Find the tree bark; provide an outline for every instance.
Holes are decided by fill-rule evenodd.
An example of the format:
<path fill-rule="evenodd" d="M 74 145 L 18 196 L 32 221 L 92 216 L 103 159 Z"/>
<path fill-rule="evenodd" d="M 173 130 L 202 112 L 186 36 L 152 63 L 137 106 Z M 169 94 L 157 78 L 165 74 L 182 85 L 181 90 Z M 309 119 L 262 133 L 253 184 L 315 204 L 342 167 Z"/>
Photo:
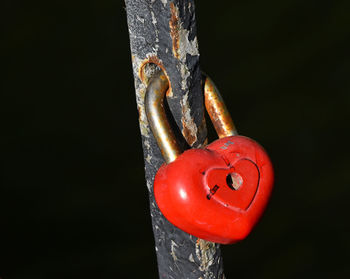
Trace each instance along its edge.
<path fill-rule="evenodd" d="M 194 278 L 198 279 L 219 278 L 224 278 L 223 269 L 223 263 L 219 245 L 196 238 L 175 227 L 165 219 L 159 210 L 153 196 L 153 183 L 155 174 L 164 161 L 148 124 L 144 107 L 144 98 L 148 80 L 155 70 L 161 68 L 167 75 L 171 86 L 167 94 L 167 101 L 170 111 L 170 121 L 183 146 L 199 147 L 205 143 L 207 131 L 204 118 L 201 73 L 199 65 L 199 55 L 196 32 L 194 1 L 188 0 L 125 0 L 127 15 L 138 112 L 144 154 L 146 181 L 149 192 L 150 210 L 155 241 L 155 249 L 157 254 L 159 278 Z"/>

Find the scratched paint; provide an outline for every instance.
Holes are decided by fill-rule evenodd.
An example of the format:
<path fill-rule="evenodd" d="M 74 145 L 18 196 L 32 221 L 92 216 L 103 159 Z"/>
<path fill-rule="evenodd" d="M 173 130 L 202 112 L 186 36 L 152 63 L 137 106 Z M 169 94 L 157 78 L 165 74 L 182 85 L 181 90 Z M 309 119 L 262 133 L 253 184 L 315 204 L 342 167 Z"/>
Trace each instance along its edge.
<path fill-rule="evenodd" d="M 188 279 L 206 279 L 210 278 L 223 279 L 223 268 L 219 245 L 207 243 L 203 240 L 198 241 L 193 237 L 182 232 L 170 224 L 159 211 L 153 196 L 153 180 L 155 173 L 163 162 L 161 155 L 149 126 L 144 107 L 144 98 L 148 82 L 154 68 L 150 67 L 144 67 L 145 63 L 154 64 L 161 68 L 167 75 L 170 83 L 170 89 L 167 93 L 169 106 L 173 111 L 175 121 L 189 144 L 197 147 L 205 144 L 206 127 L 203 118 L 203 112 L 200 107 L 202 100 L 199 83 L 200 77 L 198 43 L 195 32 L 194 0 L 125 0 L 135 83 L 136 99 L 144 153 L 146 182 L 150 195 L 150 214 L 152 218 L 152 225 L 155 238 L 155 250 L 157 254 L 160 277 L 165 279 L 176 278 L 184 278 L 184 273 Z"/>
<path fill-rule="evenodd" d="M 189 145 L 192 146 L 197 140 L 197 133 L 198 129 L 191 116 L 191 111 L 190 106 L 188 100 L 188 94 L 189 93 L 185 94 L 181 101 L 182 113 L 182 117 L 181 119 L 183 127 L 182 132 Z"/>
<path fill-rule="evenodd" d="M 188 66 L 187 68 L 186 59 L 187 55 L 195 56 L 199 56 L 197 37 L 195 36 L 193 40 L 189 40 L 190 31 L 184 28 L 179 15 L 179 10 L 174 3 L 170 3 L 171 17 L 169 23 L 170 29 L 170 33 L 172 40 L 172 50 L 174 57 L 180 61 L 180 63 L 178 67 L 180 71 L 182 80 L 181 81 L 181 88 L 185 93 L 182 98 L 180 102 L 182 109 L 182 116 L 181 120 L 183 128 L 182 127 L 182 132 L 189 145 L 192 146 L 197 140 L 197 135 L 198 129 L 192 118 L 188 97 L 189 93 L 188 88 L 188 79 L 190 76 L 190 72 Z"/>

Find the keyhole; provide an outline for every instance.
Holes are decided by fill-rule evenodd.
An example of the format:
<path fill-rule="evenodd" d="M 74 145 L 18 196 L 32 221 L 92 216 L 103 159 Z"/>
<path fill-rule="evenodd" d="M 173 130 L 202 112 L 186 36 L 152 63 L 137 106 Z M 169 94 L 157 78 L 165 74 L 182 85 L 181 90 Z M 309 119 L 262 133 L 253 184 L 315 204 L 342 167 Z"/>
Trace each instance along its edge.
<path fill-rule="evenodd" d="M 228 174 L 226 178 L 227 185 L 233 190 L 238 190 L 241 186 L 243 183 L 243 181 L 242 176 L 235 172 Z"/>

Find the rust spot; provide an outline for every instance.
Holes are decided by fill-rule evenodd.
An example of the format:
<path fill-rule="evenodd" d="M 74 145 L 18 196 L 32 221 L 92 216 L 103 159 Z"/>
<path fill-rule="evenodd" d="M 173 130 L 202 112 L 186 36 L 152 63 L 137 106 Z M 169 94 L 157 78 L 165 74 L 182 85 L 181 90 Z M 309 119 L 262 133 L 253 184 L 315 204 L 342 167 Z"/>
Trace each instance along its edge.
<path fill-rule="evenodd" d="M 182 117 L 182 120 L 181 120 L 183 128 L 182 131 L 184 137 L 189 145 L 191 146 L 195 143 L 197 139 L 196 135 L 193 131 L 193 127 L 188 124 L 185 117 Z M 182 115 L 186 115 L 187 111 L 187 106 L 182 106 Z"/>
<path fill-rule="evenodd" d="M 205 106 L 208 113 L 210 117 L 214 127 L 220 139 L 221 138 L 237 134 L 235 127 L 229 112 L 227 109 L 225 104 L 219 92 L 210 78 L 206 77 L 204 88 L 205 102 Z"/>
<path fill-rule="evenodd" d="M 180 25 L 179 16 L 179 12 L 177 8 L 173 2 L 170 3 L 171 17 L 169 23 L 170 29 L 170 33 L 172 40 L 172 48 L 173 54 L 175 58 L 179 59 L 179 35 Z"/>
<path fill-rule="evenodd" d="M 149 80 L 150 77 L 146 74 L 146 68 L 147 64 L 154 64 L 158 66 L 165 74 L 168 80 L 169 84 L 169 88 L 166 93 L 167 98 L 168 97 L 172 97 L 173 95 L 173 93 L 170 80 L 168 75 L 162 63 L 162 62 L 157 56 L 153 55 L 144 60 L 139 68 L 139 77 L 144 84 L 148 84 Z"/>
<path fill-rule="evenodd" d="M 182 120 L 183 128 L 183 130 L 182 131 L 185 138 L 189 145 L 191 146 L 195 143 L 197 138 L 193 135 L 191 130 L 185 126 L 186 124 L 186 122 Z"/>
<path fill-rule="evenodd" d="M 144 60 L 141 64 L 139 68 L 139 77 L 143 83 L 148 83 L 148 77 L 145 72 L 145 68 L 147 64 L 151 64 L 149 63 L 155 64 L 159 67 L 165 72 L 161 61 L 157 56 L 153 55 Z"/>

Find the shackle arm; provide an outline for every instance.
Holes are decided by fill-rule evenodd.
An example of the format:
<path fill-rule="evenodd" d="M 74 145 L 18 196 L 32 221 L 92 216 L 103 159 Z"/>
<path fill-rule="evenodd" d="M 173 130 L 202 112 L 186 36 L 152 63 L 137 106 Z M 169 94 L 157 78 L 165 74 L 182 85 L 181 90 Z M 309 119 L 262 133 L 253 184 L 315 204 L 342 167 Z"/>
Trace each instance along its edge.
<path fill-rule="evenodd" d="M 163 156 L 167 164 L 175 160 L 184 150 L 181 149 L 171 128 L 166 115 L 164 107 L 164 100 L 166 92 L 169 87 L 169 83 L 165 74 L 161 71 L 159 71 L 151 78 L 146 90 L 145 99 L 145 109 L 147 118 L 151 129 Z M 205 80 L 204 89 L 205 106 L 215 129 L 220 139 L 221 138 L 237 135 L 238 134 L 230 114 L 218 90 L 212 80 L 208 77 L 204 75 Z"/>
<path fill-rule="evenodd" d="M 229 112 L 224 102 L 224 101 L 214 83 L 207 75 L 203 74 L 204 79 L 205 81 L 204 88 L 205 106 L 209 116 L 217 133 L 219 138 L 222 138 L 230 136 L 239 135 L 234 125 L 233 121 Z"/>
<path fill-rule="evenodd" d="M 156 140 L 161 151 L 162 155 L 165 160 L 167 164 L 173 161 L 183 152 L 177 142 L 174 134 L 167 119 L 163 103 L 164 101 L 165 94 L 169 87 L 169 83 L 167 77 L 162 71 L 158 71 L 151 79 L 146 90 L 145 99 L 145 109 L 148 121 L 154 136 Z"/>

